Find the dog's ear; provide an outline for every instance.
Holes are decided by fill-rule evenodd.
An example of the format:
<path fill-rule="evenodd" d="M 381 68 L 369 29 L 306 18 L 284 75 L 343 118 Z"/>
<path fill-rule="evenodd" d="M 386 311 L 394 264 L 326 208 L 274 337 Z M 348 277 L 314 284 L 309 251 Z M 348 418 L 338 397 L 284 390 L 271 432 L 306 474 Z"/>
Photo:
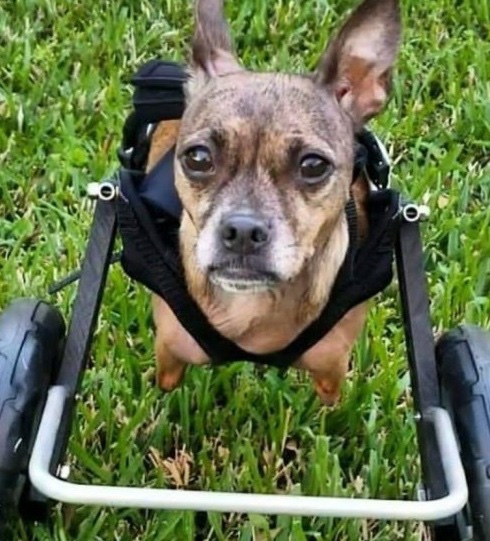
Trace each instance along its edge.
<path fill-rule="evenodd" d="M 401 34 L 401 18 L 398 0 L 364 0 L 354 11 L 328 46 L 315 75 L 316 79 L 320 84 L 332 87 L 340 104 L 351 116 L 357 129 L 381 111 L 387 100 L 391 85 L 391 72 L 398 52 Z"/>
<path fill-rule="evenodd" d="M 193 76 L 200 81 L 241 70 L 240 66 L 234 55 L 233 46 L 228 24 L 225 19 L 223 11 L 223 0 L 195 0 L 195 29 L 192 44 L 192 53 L 191 68 Z"/>

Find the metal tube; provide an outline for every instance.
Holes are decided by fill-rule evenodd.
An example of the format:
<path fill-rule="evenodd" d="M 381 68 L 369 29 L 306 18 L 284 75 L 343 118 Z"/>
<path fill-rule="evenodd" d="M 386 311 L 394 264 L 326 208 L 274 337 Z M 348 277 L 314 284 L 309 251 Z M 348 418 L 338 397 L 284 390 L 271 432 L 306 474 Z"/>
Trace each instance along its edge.
<path fill-rule="evenodd" d="M 440 408 L 433 408 L 427 413 L 434 423 L 449 493 L 442 499 L 424 502 L 301 496 L 253 494 L 141 488 L 74 484 L 63 481 L 50 474 L 49 466 L 63 409 L 66 392 L 61 385 L 50 390 L 29 466 L 30 481 L 40 492 L 55 500 L 78 504 L 161 509 L 293 515 L 300 516 L 321 516 L 391 520 L 418 520 L 429 521 L 456 514 L 467 503 L 468 493 L 466 481 L 450 419 L 446 411 Z"/>

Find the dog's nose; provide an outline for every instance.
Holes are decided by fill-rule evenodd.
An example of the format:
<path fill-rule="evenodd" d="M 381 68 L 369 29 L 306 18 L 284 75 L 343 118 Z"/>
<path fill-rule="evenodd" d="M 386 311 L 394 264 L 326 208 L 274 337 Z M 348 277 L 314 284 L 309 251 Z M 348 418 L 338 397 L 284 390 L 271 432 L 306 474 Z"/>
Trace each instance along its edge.
<path fill-rule="evenodd" d="M 221 237 L 223 244 L 228 250 L 241 254 L 250 254 L 256 252 L 268 243 L 270 236 L 270 232 L 266 222 L 260 217 L 255 214 L 247 213 L 233 213 L 223 218 L 220 231 Z"/>

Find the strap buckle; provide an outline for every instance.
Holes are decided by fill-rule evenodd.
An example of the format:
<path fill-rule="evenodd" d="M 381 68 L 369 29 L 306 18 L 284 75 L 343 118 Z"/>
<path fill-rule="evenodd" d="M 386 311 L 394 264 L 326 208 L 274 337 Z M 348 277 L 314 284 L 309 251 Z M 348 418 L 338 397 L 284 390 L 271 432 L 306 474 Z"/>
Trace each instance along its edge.
<path fill-rule="evenodd" d="M 376 135 L 372 133 L 372 139 L 368 147 L 369 157 L 365 168 L 367 176 L 371 189 L 375 191 L 388 188 L 391 186 L 391 162 L 386 147 Z"/>
<path fill-rule="evenodd" d="M 140 162 L 143 157 L 145 162 L 148 154 L 149 148 L 148 144 L 157 126 L 155 123 L 150 123 L 145 126 L 145 130 L 143 136 L 138 136 L 134 145 L 127 148 L 121 146 L 117 151 L 118 158 L 122 166 L 127 169 L 134 169 L 138 164 L 133 163 L 135 159 Z M 134 141 L 133 137 L 130 141 Z"/>
<path fill-rule="evenodd" d="M 386 147 L 376 135 L 365 128 L 358 136 L 358 140 L 365 148 L 367 152 L 367 157 L 364 171 L 368 180 L 371 190 L 376 191 L 389 188 L 391 184 L 390 180 L 391 164 L 389 156 Z"/>

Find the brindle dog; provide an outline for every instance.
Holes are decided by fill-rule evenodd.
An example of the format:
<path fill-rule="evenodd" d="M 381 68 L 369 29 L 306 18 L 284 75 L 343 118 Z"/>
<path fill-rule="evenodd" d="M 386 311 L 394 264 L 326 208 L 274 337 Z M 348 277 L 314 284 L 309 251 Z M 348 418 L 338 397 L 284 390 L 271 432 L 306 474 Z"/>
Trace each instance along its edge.
<path fill-rule="evenodd" d="M 314 74 L 253 73 L 243 68 L 235 57 L 228 27 L 223 16 L 222 0 L 197 0 L 190 77 L 186 90 L 186 109 L 181 121 L 161 123 L 154 135 L 149 161 L 149 169 L 176 142 L 175 183 L 184 208 L 180 230 L 180 247 L 188 290 L 217 331 L 252 353 L 267 353 L 286 347 L 318 316 L 326 304 L 348 247 L 348 229 L 344 209 L 352 186 L 362 234 L 367 226 L 364 208 L 368 185 L 363 175 L 352 184 L 355 133 L 383 108 L 389 93 L 392 68 L 398 51 L 401 31 L 400 10 L 397 0 L 365 0 L 352 14 L 328 46 Z M 322 340 L 301 356 L 293 366 L 310 371 L 317 392 L 323 402 L 330 405 L 338 399 L 353 344 L 364 324 L 367 308 L 364 303 L 350 310 Z M 205 364 L 211 360 L 181 325 L 163 299 L 154 296 L 154 317 L 156 325 L 157 381 L 162 390 L 171 390 L 181 382 L 187 364 Z"/>

